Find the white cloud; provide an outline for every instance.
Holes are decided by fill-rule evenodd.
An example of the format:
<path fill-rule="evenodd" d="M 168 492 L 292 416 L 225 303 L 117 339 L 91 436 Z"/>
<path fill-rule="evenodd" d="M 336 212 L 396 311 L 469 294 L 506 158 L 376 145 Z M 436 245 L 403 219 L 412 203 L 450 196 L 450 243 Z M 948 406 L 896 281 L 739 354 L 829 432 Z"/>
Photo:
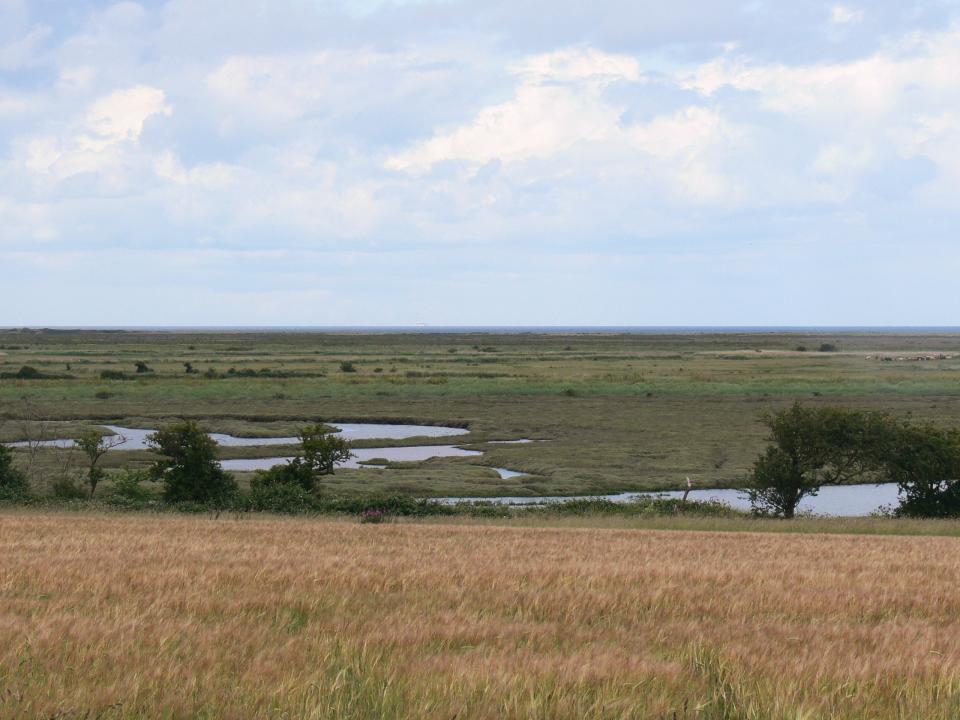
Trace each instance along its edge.
<path fill-rule="evenodd" d="M 620 119 L 623 109 L 604 100 L 602 91 L 610 82 L 621 81 L 637 83 L 642 79 L 636 60 L 627 56 L 606 54 L 591 48 L 562 50 L 526 58 L 511 67 L 511 72 L 520 81 L 513 98 L 505 102 L 483 108 L 471 122 L 435 136 L 389 158 L 386 162 L 387 169 L 416 172 L 423 172 L 439 162 L 461 160 L 477 166 L 494 160 L 507 163 L 552 156 L 578 143 L 614 141 L 621 137 Z"/>
<path fill-rule="evenodd" d="M 735 184 L 721 172 L 718 160 L 743 141 L 743 133 L 709 107 L 692 105 L 642 122 L 624 123 L 625 106 L 607 98 L 604 91 L 611 82 L 620 81 L 639 87 L 645 80 L 635 59 L 587 48 L 561 51 L 528 58 L 512 66 L 519 83 L 511 100 L 483 108 L 471 122 L 434 136 L 386 159 L 386 168 L 420 175 L 442 161 L 464 162 L 475 169 L 493 161 L 509 166 L 535 160 L 554 160 L 553 166 L 540 166 L 523 175 L 525 182 L 534 182 L 540 173 L 586 177 L 594 175 L 657 179 L 664 184 L 657 192 L 682 196 L 695 202 L 713 201 L 736 194 Z"/>
<path fill-rule="evenodd" d="M 190 185 L 209 190 L 225 188 L 235 183 L 237 179 L 237 169 L 225 163 L 200 164 L 188 169 L 184 167 L 179 158 L 170 151 L 164 151 L 155 161 L 154 168 L 158 177 L 168 180 L 180 185 Z"/>
<path fill-rule="evenodd" d="M 126 141 L 138 142 L 147 118 L 157 114 L 170 116 L 173 110 L 167 105 L 164 92 L 158 88 L 141 85 L 130 88 L 116 91 L 95 101 L 86 113 L 85 127 L 107 143 Z"/>
<path fill-rule="evenodd" d="M 617 80 L 640 81 L 641 75 L 637 60 L 631 56 L 610 54 L 591 48 L 570 48 L 526 58 L 512 67 L 513 74 L 523 77 L 525 81 L 534 83 L 547 82 L 563 82 L 591 80 L 606 82 Z"/>
<path fill-rule="evenodd" d="M 481 165 L 493 160 L 510 162 L 537 157 L 547 157 L 568 148 L 577 142 L 606 140 L 615 132 L 619 121 L 619 110 L 600 101 L 593 89 L 523 84 L 517 90 L 514 98 L 504 103 L 484 108 L 471 123 L 434 137 L 388 159 L 386 167 L 396 170 L 423 171 L 440 162 L 454 160 Z"/>
<path fill-rule="evenodd" d="M 723 88 L 757 93 L 762 107 L 781 113 L 829 123 L 853 121 L 859 125 L 884 122 L 890 113 L 907 110 L 916 102 L 955 103 L 960 99 L 960 87 L 950 80 L 960 63 L 960 30 L 938 34 L 919 35 L 868 57 L 847 62 L 794 65 L 758 63 L 744 57 L 723 56 L 677 78 L 682 86 L 710 97 Z"/>
<path fill-rule="evenodd" d="M 853 24 L 862 22 L 864 16 L 864 12 L 861 8 L 857 8 L 838 4 L 831 7 L 831 20 L 834 24 L 841 25 Z"/>
<path fill-rule="evenodd" d="M 142 85 L 112 92 L 99 98 L 89 105 L 81 119 L 67 125 L 57 134 L 22 137 L 15 142 L 15 153 L 21 160 L 23 167 L 43 181 L 56 183 L 73 176 L 85 173 L 100 173 L 111 192 L 118 190 L 131 167 L 143 162 L 138 146 L 145 122 L 154 115 L 170 116 L 173 110 L 166 104 L 164 92 L 157 88 Z"/>

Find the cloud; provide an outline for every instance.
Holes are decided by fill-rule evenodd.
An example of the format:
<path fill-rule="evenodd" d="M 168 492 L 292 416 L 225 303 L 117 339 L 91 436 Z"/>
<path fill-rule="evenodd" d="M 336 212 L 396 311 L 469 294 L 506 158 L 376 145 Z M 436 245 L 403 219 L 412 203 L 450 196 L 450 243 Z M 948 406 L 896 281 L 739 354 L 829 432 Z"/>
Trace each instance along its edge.
<path fill-rule="evenodd" d="M 693 322 L 698 307 L 746 320 L 759 289 L 803 288 L 792 272 L 816 276 L 818 264 L 838 268 L 869 251 L 877 271 L 934 279 L 921 260 L 954 251 L 960 162 L 960 29 L 956 11 L 938 0 L 821 3 L 598 0 L 592 5 L 531 0 L 466 0 L 454 3 L 369 3 L 358 13 L 343 3 L 277 0 L 268 13 L 259 0 L 213 3 L 170 0 L 139 4 L 89 0 L 73 5 L 0 0 L 0 238 L 7 257 L 36 250 L 47 267 L 109 267 L 168 308 L 177 304 L 164 283 L 182 271 L 191 283 L 216 282 L 222 298 L 241 282 L 257 303 L 282 289 L 291 303 L 327 287 L 358 322 L 384 314 L 432 322 L 432 288 L 444 288 L 453 300 L 442 309 L 448 319 L 494 307 L 506 321 L 522 287 L 536 288 L 523 303 L 530 321 L 563 312 L 589 322 L 610 307 L 623 308 L 622 321 L 697 279 L 683 310 Z M 49 285 L 53 296 L 85 297 L 66 270 L 55 279 L 28 263 L 16 279 L 0 284 L 0 306 L 15 307 L 37 287 Z M 556 278 L 583 283 L 574 299 L 561 297 Z M 180 312 L 187 321 L 203 304 L 195 293 Z M 493 302 L 491 283 L 519 289 Z M 216 319 L 228 321 L 234 303 L 224 302 Z M 735 273 L 738 286 L 710 275 Z"/>
<path fill-rule="evenodd" d="M 831 7 L 831 21 L 837 25 L 845 25 L 862 22 L 864 15 L 864 11 L 860 8 L 856 8 L 838 4 Z"/>
<path fill-rule="evenodd" d="M 148 86 L 137 86 L 115 91 L 94 100 L 80 117 L 62 127 L 58 133 L 22 136 L 15 141 L 15 153 L 24 169 L 37 181 L 48 186 L 57 184 L 77 175 L 90 174 L 100 175 L 101 189 L 109 192 L 116 192 L 126 185 L 131 171 L 148 160 L 140 150 L 139 143 L 146 121 L 155 115 L 170 116 L 172 110 L 166 103 L 163 90 Z"/>
<path fill-rule="evenodd" d="M 86 113 L 85 126 L 105 143 L 110 143 L 126 141 L 137 142 L 147 119 L 156 114 L 171 116 L 172 108 L 167 105 L 164 92 L 157 88 L 142 85 L 114 92 L 95 101 Z"/>

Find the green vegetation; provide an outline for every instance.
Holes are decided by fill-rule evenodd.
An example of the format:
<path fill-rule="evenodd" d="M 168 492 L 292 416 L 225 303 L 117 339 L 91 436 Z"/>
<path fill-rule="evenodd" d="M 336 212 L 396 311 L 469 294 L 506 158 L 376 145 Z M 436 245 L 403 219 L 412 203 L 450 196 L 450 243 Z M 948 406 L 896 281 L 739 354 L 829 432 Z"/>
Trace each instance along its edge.
<path fill-rule="evenodd" d="M 894 420 L 887 413 L 867 413 L 832 407 L 810 408 L 796 403 L 788 409 L 768 417 L 771 444 L 756 461 L 749 479 L 748 495 L 756 512 L 792 519 L 799 502 L 806 496 L 816 495 L 822 485 L 870 481 L 899 483 L 904 499 L 897 512 L 906 515 L 941 517 L 960 517 L 960 429 L 941 430 L 927 424 L 919 425 Z"/>
<path fill-rule="evenodd" d="M 164 457 L 154 463 L 150 471 L 152 478 L 164 483 L 164 500 L 168 503 L 193 503 L 216 506 L 228 503 L 238 490 L 233 478 L 222 470 L 216 458 L 216 442 L 194 421 L 185 421 L 160 430 L 148 437 L 152 447 Z"/>
<path fill-rule="evenodd" d="M 28 492 L 29 484 L 24 473 L 13 466 L 13 451 L 5 445 L 0 445 L 0 499 L 9 499 L 20 498 Z"/>
<path fill-rule="evenodd" d="M 590 334 L 439 334 L 211 333 L 13 331 L 0 333 L 0 372 L 9 379 L 0 380 L 0 441 L 79 436 L 80 431 L 104 424 L 156 428 L 193 419 L 206 430 L 245 436 L 291 436 L 317 421 L 381 421 L 467 426 L 470 434 L 447 440 L 359 441 L 355 448 L 449 442 L 485 453 L 477 458 L 441 458 L 415 463 L 391 463 L 384 469 L 342 469 L 322 481 L 328 495 L 350 496 L 373 492 L 421 497 L 581 495 L 684 488 L 687 475 L 695 488 L 743 487 L 768 434 L 763 418 L 801 400 L 810 407 L 840 406 L 946 430 L 960 425 L 957 380 L 960 376 L 960 338 L 952 334 L 805 334 L 799 333 L 656 335 Z M 15 450 L 15 465 L 26 473 L 37 495 L 47 495 L 72 451 L 44 447 Z M 107 490 L 123 466 L 144 470 L 155 460 L 147 451 L 108 452 L 97 465 L 108 473 L 101 486 Z M 220 447 L 217 459 L 270 457 L 288 454 L 287 449 L 264 447 Z M 10 377 L 26 365 L 45 375 L 59 374 L 69 362 L 73 377 L 35 381 Z M 490 467 L 506 467 L 526 474 L 503 480 Z M 493 446 L 486 441 L 530 438 L 539 442 Z M 101 380 L 104 370 L 126 372 L 126 381 Z M 250 488 L 254 473 L 237 473 L 240 488 Z M 154 372 L 134 373 L 137 361 Z M 355 372 L 340 372 L 342 362 L 352 363 Z M 825 342 L 837 350 L 817 352 Z"/>

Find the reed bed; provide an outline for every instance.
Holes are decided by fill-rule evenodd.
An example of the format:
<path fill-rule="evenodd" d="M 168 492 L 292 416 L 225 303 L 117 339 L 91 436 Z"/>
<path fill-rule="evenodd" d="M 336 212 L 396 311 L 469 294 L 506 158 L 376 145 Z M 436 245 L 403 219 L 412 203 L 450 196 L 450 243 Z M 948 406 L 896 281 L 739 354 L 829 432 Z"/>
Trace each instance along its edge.
<path fill-rule="evenodd" d="M 339 520 L 19 513 L 0 514 L 0 717 L 9 718 L 729 718 L 956 718 L 960 713 L 960 542 L 958 538 L 424 524 L 365 525 Z"/>

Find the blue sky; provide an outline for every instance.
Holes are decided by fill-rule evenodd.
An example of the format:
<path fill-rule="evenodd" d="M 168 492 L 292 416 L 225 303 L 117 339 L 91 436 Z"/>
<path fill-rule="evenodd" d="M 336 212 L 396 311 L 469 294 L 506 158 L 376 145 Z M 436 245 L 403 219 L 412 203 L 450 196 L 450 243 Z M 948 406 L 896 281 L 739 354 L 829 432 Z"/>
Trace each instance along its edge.
<path fill-rule="evenodd" d="M 0 0 L 0 325 L 386 325 L 431 324 L 786 325 L 952 325 L 958 322 L 960 139 L 960 5 L 954 0 L 843 2 L 739 0 L 593 0 L 445 0 L 412 2 L 276 0 L 129 2 Z"/>

